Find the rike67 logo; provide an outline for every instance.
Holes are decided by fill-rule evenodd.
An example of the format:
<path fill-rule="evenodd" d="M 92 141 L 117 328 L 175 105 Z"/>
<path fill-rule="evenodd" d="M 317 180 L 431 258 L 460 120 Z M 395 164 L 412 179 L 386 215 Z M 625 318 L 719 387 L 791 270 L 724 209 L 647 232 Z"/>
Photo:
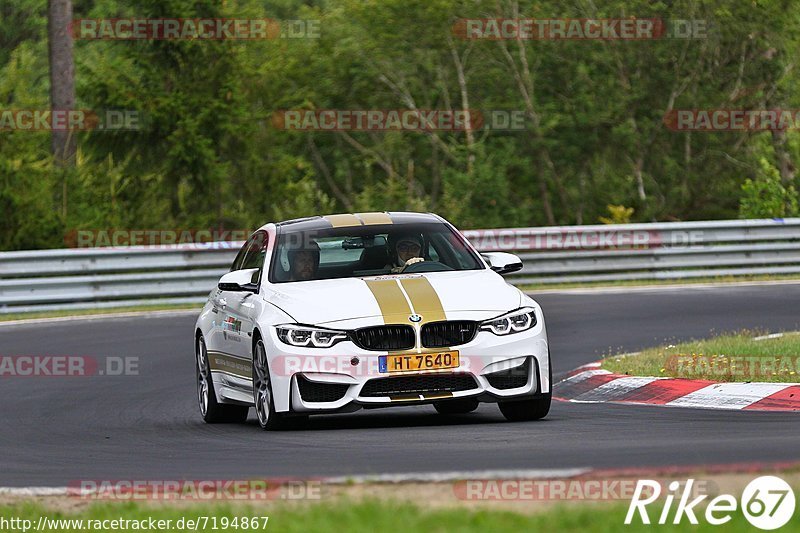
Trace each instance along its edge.
<path fill-rule="evenodd" d="M 676 525 L 681 524 L 684 518 L 694 525 L 698 525 L 698 513 L 711 525 L 722 525 L 731 521 L 740 504 L 743 515 L 754 527 L 764 530 L 775 530 L 789 522 L 793 515 L 796 503 L 794 492 L 788 483 L 776 476 L 762 476 L 750 482 L 743 491 L 740 502 L 731 494 L 721 494 L 708 502 L 703 513 L 696 509 L 709 495 L 703 494 L 691 500 L 694 480 L 688 479 L 681 491 L 681 483 L 677 481 L 670 482 L 664 501 L 664 505 L 655 523 L 662 525 L 669 523 Z M 657 501 L 661 496 L 661 484 L 652 480 L 638 480 L 624 523 L 628 525 L 633 523 L 637 514 L 642 524 L 651 524 L 651 519 L 647 507 Z M 673 505 L 677 499 L 677 503 L 673 513 Z"/>

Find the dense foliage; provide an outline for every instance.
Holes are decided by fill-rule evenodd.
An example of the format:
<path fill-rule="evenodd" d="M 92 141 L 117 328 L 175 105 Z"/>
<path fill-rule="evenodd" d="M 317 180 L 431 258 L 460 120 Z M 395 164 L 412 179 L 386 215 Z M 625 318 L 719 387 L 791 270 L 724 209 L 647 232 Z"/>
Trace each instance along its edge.
<path fill-rule="evenodd" d="M 84 109 L 136 109 L 142 114 L 141 131 L 79 132 L 79 154 L 75 169 L 58 169 L 51 163 L 48 132 L 0 131 L 0 249 L 59 247 L 70 230 L 110 228 L 253 228 L 267 221 L 324 212 L 383 210 L 431 210 L 465 228 L 597 223 L 603 221 L 677 220 L 789 215 L 797 212 L 795 162 L 800 155 L 800 138 L 795 131 L 677 132 L 665 126 L 664 115 L 672 109 L 753 109 L 800 108 L 797 91 L 800 7 L 790 0 L 611 0 L 603 2 L 535 0 L 74 0 L 75 17 L 215 17 L 319 20 L 320 37 L 250 41 L 75 41 L 77 106 Z M 452 29 L 459 18 L 516 17 L 548 18 L 642 17 L 707 20 L 712 25 L 705 38 L 632 41 L 506 41 L 461 39 Z M 272 122 L 273 111 L 289 109 L 411 109 L 519 110 L 526 118 L 524 131 L 430 132 L 313 132 L 280 130 Z M 4 0 L 0 8 L 0 109 L 45 109 L 49 106 L 46 1 Z"/>

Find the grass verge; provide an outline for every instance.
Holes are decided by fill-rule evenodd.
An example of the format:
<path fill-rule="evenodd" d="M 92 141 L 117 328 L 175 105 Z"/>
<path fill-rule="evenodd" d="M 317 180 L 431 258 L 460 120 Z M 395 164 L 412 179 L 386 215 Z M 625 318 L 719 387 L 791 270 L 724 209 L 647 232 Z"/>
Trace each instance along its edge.
<path fill-rule="evenodd" d="M 636 354 L 622 354 L 605 357 L 602 362 L 602 368 L 618 374 L 685 378 L 732 382 L 746 382 L 750 381 L 792 383 L 800 382 L 800 332 L 789 332 L 766 336 L 762 332 L 742 331 L 734 334 L 726 334 L 703 340 L 697 340 L 676 344 L 669 344 L 644 350 Z"/>
<path fill-rule="evenodd" d="M 351 502 L 343 499 L 335 504 L 328 503 L 310 506 L 279 505 L 269 508 L 230 506 L 195 506 L 187 508 L 142 506 L 134 503 L 114 504 L 95 504 L 75 514 L 49 510 L 35 503 L 0 506 L 0 520 L 16 518 L 30 520 L 34 529 L 42 515 L 50 520 L 67 519 L 90 520 L 112 520 L 120 518 L 131 520 L 170 520 L 172 525 L 160 531 L 213 531 L 216 524 L 216 531 L 257 531 L 306 532 L 329 531 L 369 532 L 380 531 L 427 532 L 465 532 L 574 531 L 587 532 L 652 531 L 655 526 L 660 531 L 719 531 L 719 527 L 710 525 L 700 516 L 700 525 L 691 526 L 684 516 L 681 525 L 643 525 L 637 520 L 630 526 L 623 525 L 628 504 L 574 505 L 559 505 L 536 514 L 524 514 L 506 511 L 474 510 L 459 508 L 428 510 L 406 503 L 373 501 Z M 741 532 L 754 530 L 738 510 L 725 526 L 725 531 Z M 50 521 L 50 527 L 44 530 L 60 533 L 70 533 L 81 531 L 79 524 L 54 524 Z M 257 528 L 242 528 L 242 517 L 254 518 L 268 516 L 267 526 L 263 529 L 263 519 L 259 520 Z M 784 526 L 780 531 L 800 531 L 800 513 L 795 513 L 793 520 Z M 200 521 L 199 527 L 175 527 L 180 519 Z M 648 508 L 652 520 L 658 520 L 661 507 Z M 119 531 L 123 528 L 106 527 L 94 530 Z M 232 519 L 239 518 L 239 527 L 233 527 Z M 673 504 L 670 520 L 675 511 Z"/>

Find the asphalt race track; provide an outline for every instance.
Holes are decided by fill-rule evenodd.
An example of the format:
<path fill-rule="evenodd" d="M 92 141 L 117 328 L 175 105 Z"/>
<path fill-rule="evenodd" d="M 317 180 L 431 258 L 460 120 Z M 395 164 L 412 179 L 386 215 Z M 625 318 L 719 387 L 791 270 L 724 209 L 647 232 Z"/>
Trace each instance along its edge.
<path fill-rule="evenodd" d="M 485 405 L 471 415 L 442 417 L 430 405 L 312 418 L 305 430 L 272 433 L 260 431 L 252 415 L 248 425 L 204 425 L 196 407 L 192 341 L 193 315 L 148 318 L 125 318 L 0 327 L 0 355 L 33 355 L 138 356 L 139 376 L 49 377 L 0 377 L 2 424 L 0 435 L 0 486 L 64 486 L 76 480 L 246 479 L 279 476 L 305 477 L 386 473 L 589 467 L 611 468 L 800 460 L 800 415 L 772 413 L 554 402 L 550 415 L 542 422 L 506 423 L 495 405 Z M 556 375 L 595 359 L 610 349 L 634 350 L 668 339 L 681 340 L 739 328 L 800 329 L 800 284 L 632 291 L 628 293 L 545 293 L 534 296 L 545 310 Z"/>

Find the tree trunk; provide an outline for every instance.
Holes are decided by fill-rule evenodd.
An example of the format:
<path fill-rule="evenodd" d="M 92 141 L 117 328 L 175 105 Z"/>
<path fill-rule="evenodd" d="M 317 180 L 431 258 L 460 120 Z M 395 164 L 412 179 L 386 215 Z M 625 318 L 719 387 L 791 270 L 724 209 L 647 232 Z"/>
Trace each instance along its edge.
<path fill-rule="evenodd" d="M 647 199 L 647 197 L 645 189 L 643 176 L 644 158 L 642 154 L 637 156 L 637 157 L 634 163 L 633 168 L 637 189 L 638 197 L 640 201 L 645 202 Z"/>
<path fill-rule="evenodd" d="M 545 176 L 540 173 L 539 176 L 539 184 L 540 196 L 543 206 L 547 225 L 552 226 L 556 224 L 554 215 L 550 199 Z"/>
<path fill-rule="evenodd" d="M 793 185 L 796 173 L 796 169 L 786 145 L 787 143 L 787 136 L 785 131 L 781 130 L 772 130 L 772 140 L 773 146 L 777 160 L 782 184 L 785 186 Z"/>
<path fill-rule="evenodd" d="M 71 110 L 75 108 L 75 96 L 73 46 L 72 37 L 69 31 L 72 17 L 72 7 L 71 0 L 49 0 L 48 13 L 48 27 L 50 70 L 50 88 L 51 110 Z M 51 149 L 57 165 L 62 166 L 75 166 L 76 140 L 73 132 L 68 130 L 53 130 Z"/>
<path fill-rule="evenodd" d="M 469 117 L 469 123 L 465 131 L 466 137 L 467 159 L 467 174 L 472 177 L 474 173 L 475 157 L 475 139 L 474 132 L 476 117 L 472 115 L 470 108 L 469 97 L 466 75 L 464 69 L 464 65 L 452 39 L 448 39 L 453 60 L 456 70 L 461 98 L 461 108 Z"/>

